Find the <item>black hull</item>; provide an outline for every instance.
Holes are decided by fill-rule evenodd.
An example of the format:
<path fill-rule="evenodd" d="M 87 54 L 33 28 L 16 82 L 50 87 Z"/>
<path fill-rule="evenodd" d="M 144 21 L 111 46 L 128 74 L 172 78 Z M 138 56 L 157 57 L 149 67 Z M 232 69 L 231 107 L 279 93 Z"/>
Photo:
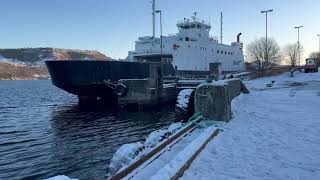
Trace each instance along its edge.
<path fill-rule="evenodd" d="M 117 61 L 74 61 L 76 60 L 71 61 L 47 61 L 45 62 L 49 72 L 53 84 L 59 88 L 77 96 L 82 96 L 95 97 L 107 100 L 108 101 L 114 101 L 117 97 L 110 83 L 116 83 L 120 79 L 135 79 L 148 78 L 150 75 L 149 71 L 150 71 L 148 63 L 129 62 Z"/>

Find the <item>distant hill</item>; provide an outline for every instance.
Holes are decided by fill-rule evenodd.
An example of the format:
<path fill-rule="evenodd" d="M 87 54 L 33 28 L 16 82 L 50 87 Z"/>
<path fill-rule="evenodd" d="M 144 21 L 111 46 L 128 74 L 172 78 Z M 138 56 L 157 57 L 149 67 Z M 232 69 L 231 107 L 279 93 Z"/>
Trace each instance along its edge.
<path fill-rule="evenodd" d="M 44 64 L 44 61 L 49 60 L 112 60 L 112 58 L 108 57 L 105 55 L 97 51 L 85 50 L 64 49 L 54 48 L 21 48 L 17 49 L 0 49 L 0 61 L 4 61 L 14 63 L 30 65 L 39 65 Z"/>
<path fill-rule="evenodd" d="M 113 59 L 97 51 L 85 50 L 64 49 L 54 48 L 20 48 L 18 49 L 0 49 L 0 80 L 3 79 L 45 79 L 49 78 L 49 75 L 47 69 L 44 64 L 45 60 L 108 60 L 113 60 Z"/>

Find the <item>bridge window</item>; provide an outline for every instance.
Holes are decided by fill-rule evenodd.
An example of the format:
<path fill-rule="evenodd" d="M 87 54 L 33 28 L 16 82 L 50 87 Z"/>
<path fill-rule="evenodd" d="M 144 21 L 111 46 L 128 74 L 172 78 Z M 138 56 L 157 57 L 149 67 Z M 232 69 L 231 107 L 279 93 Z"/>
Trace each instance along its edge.
<path fill-rule="evenodd" d="M 218 49 L 217 52 L 218 53 L 220 53 Z"/>
<path fill-rule="evenodd" d="M 221 51 L 221 54 L 223 54 L 223 51 Z"/>

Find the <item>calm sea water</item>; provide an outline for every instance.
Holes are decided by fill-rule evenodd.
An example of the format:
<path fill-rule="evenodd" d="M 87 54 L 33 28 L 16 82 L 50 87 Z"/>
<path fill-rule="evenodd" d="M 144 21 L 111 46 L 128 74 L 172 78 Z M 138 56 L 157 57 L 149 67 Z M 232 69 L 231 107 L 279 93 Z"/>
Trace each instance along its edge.
<path fill-rule="evenodd" d="M 151 132 L 162 127 L 167 126 L 174 121 L 175 117 L 173 107 L 169 106 L 162 109 L 152 111 L 136 112 L 131 112 L 103 107 L 87 109 L 78 109 L 76 97 L 62 91 L 52 85 L 50 81 L 0 81 L 0 179 L 42 179 L 61 174 L 82 179 L 103 179 L 109 162 L 117 148 L 126 143 L 141 141 Z"/>

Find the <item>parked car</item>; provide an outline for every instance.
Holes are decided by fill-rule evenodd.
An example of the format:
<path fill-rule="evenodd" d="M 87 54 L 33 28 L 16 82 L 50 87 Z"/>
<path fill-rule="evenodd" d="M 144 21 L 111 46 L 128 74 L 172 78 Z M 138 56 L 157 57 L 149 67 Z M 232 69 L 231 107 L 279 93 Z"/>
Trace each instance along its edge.
<path fill-rule="evenodd" d="M 304 67 L 304 71 L 305 73 L 314 72 L 318 72 L 319 62 L 317 59 L 313 58 L 308 58 L 307 60 L 306 58 L 306 63 Z"/>

